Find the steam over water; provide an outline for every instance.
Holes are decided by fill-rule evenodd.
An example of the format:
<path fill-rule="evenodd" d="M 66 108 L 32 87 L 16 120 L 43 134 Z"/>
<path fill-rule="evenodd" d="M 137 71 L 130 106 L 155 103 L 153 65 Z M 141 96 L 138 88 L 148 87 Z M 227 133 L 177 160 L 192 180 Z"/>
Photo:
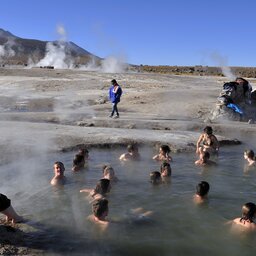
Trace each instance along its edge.
<path fill-rule="evenodd" d="M 173 173 L 171 183 L 154 186 L 149 182 L 149 172 L 153 170 L 159 170 L 159 163 L 154 162 L 151 158 L 156 152 L 153 148 L 139 148 L 142 158 L 141 162 L 121 164 L 118 158 L 126 149 L 90 149 L 91 159 L 85 171 L 75 173 L 71 172 L 72 160 L 75 152 L 47 154 L 41 156 L 34 154 L 26 155 L 26 162 L 18 158 L 7 164 L 2 164 L 0 174 L 1 193 L 7 194 L 12 200 L 12 204 L 17 211 L 29 219 L 28 225 L 35 228 L 29 241 L 29 246 L 46 250 L 48 254 L 52 253 L 70 255 L 190 255 L 206 253 L 210 255 L 252 255 L 256 252 L 255 245 L 255 237 L 230 235 L 229 226 L 224 226 L 225 222 L 239 216 L 241 211 L 241 206 L 246 202 L 255 201 L 255 184 L 256 172 L 243 173 L 244 162 L 242 158 L 244 146 L 222 148 L 218 160 L 218 166 L 211 169 L 202 169 L 194 166 L 195 154 L 172 154 L 174 161 L 172 165 Z M 118 183 L 114 184 L 108 197 L 109 201 L 109 218 L 123 222 L 110 225 L 108 229 L 103 231 L 97 226 L 86 219 L 91 212 L 91 207 L 85 195 L 79 193 L 79 189 L 94 187 L 97 181 L 102 175 L 102 163 L 111 163 L 114 168 L 119 179 Z M 68 183 L 62 188 L 57 189 L 50 186 L 49 182 L 53 175 L 52 166 L 57 159 L 65 164 Z M 195 185 L 202 180 L 210 182 L 209 203 L 201 207 L 193 204 L 192 197 L 195 192 Z M 142 207 L 146 210 L 153 210 L 154 214 L 150 221 L 138 223 L 132 221 L 129 213 L 129 209 Z"/>

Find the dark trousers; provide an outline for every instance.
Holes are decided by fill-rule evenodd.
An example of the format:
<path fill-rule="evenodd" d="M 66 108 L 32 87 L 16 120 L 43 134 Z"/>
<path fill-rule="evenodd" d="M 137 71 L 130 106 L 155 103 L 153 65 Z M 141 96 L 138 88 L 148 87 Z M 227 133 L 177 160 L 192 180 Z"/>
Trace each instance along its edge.
<path fill-rule="evenodd" d="M 119 114 L 117 106 L 118 102 L 114 103 L 112 103 L 112 111 L 111 116 L 113 116 L 116 111 L 116 115 L 119 116 Z"/>

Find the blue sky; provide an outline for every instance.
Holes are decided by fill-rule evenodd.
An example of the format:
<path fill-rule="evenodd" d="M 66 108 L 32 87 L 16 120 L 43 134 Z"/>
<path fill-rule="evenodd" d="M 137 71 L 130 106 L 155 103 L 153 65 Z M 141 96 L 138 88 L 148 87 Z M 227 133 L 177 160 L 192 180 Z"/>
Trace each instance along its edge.
<path fill-rule="evenodd" d="M 250 0 L 216 0 L 212 1 L 200 0 L 136 0 L 45 0 L 41 1 L 31 0 L 10 0 L 1 2 L 0 28 L 7 30 L 19 37 L 49 41 L 57 40 L 59 36 L 55 29 L 59 25 L 64 27 L 67 34 L 67 39 L 75 43 L 91 53 L 103 58 L 110 56 L 124 56 L 127 62 L 134 64 L 153 65 L 203 65 L 214 66 L 218 65 L 237 66 L 256 66 L 256 0 Z"/>

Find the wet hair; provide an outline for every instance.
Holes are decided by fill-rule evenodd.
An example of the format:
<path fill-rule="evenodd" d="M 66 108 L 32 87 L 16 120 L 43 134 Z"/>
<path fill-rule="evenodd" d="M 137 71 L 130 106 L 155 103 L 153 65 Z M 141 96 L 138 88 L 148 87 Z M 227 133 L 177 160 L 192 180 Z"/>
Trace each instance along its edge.
<path fill-rule="evenodd" d="M 108 200 L 104 198 L 100 199 L 93 203 L 92 207 L 92 211 L 95 217 L 100 218 L 102 216 L 104 212 L 108 211 Z"/>
<path fill-rule="evenodd" d="M 244 154 L 246 154 L 246 156 L 250 159 L 255 160 L 255 155 L 253 150 L 246 150 L 245 149 Z"/>
<path fill-rule="evenodd" d="M 207 126 L 204 128 L 204 132 L 209 135 L 211 135 L 213 132 L 213 130 L 211 126 Z"/>
<path fill-rule="evenodd" d="M 80 154 L 76 154 L 73 160 L 73 166 L 78 166 L 83 165 L 85 161 L 84 156 L 85 155 Z"/>
<path fill-rule="evenodd" d="M 80 148 L 79 149 L 78 155 L 79 153 L 79 155 L 83 155 L 84 156 L 89 154 L 89 152 L 87 148 L 82 147 Z"/>
<path fill-rule="evenodd" d="M 112 85 L 118 84 L 117 83 L 117 82 L 114 78 L 113 80 L 111 80 Z"/>
<path fill-rule="evenodd" d="M 164 161 L 161 166 L 160 169 L 161 173 L 163 173 L 165 168 L 167 168 L 167 176 L 171 176 L 171 172 L 172 172 L 170 164 L 168 162 Z"/>
<path fill-rule="evenodd" d="M 206 196 L 208 194 L 210 187 L 209 183 L 205 181 L 201 181 L 196 187 L 196 194 L 202 197 Z"/>
<path fill-rule="evenodd" d="M 95 190 L 94 188 L 95 194 L 99 194 L 103 195 L 107 193 L 108 192 L 109 192 L 110 185 L 110 181 L 107 179 L 103 179 L 105 178 L 101 179 L 100 179 L 96 185 Z"/>
<path fill-rule="evenodd" d="M 253 221 L 254 216 L 255 218 L 256 210 L 256 205 L 254 203 L 248 202 L 249 203 L 244 204 L 242 208 L 242 219 L 241 217 L 240 222 L 243 221 L 249 221 L 251 224 Z"/>
<path fill-rule="evenodd" d="M 130 152 L 137 151 L 138 149 L 137 145 L 135 144 L 129 144 L 127 147 L 127 151 Z"/>
<path fill-rule="evenodd" d="M 108 175 L 109 173 L 109 176 L 113 178 L 115 175 L 114 168 L 113 170 L 112 166 L 108 165 L 104 165 L 103 168 L 103 175 Z"/>
<path fill-rule="evenodd" d="M 171 153 L 169 152 L 171 151 L 169 146 L 167 145 L 161 145 L 160 147 L 164 153 L 165 154 Z"/>
<path fill-rule="evenodd" d="M 156 171 L 152 171 L 150 174 L 150 179 L 151 183 L 155 184 L 159 182 L 161 180 L 161 176 L 160 172 Z"/>
<path fill-rule="evenodd" d="M 53 164 L 59 166 L 61 170 L 61 172 L 64 172 L 65 170 L 64 164 L 62 162 L 58 161 L 57 161 Z"/>

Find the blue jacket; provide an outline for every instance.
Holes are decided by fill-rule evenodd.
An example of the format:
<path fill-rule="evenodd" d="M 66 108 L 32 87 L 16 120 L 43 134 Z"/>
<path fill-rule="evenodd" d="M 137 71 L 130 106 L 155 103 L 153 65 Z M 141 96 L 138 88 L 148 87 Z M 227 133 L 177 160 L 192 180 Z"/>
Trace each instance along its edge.
<path fill-rule="evenodd" d="M 116 94 L 114 91 L 114 86 L 111 86 L 109 90 L 109 99 L 112 103 L 116 103 L 120 102 L 120 99 L 122 94 L 122 90 L 120 86 L 119 85 Z"/>

